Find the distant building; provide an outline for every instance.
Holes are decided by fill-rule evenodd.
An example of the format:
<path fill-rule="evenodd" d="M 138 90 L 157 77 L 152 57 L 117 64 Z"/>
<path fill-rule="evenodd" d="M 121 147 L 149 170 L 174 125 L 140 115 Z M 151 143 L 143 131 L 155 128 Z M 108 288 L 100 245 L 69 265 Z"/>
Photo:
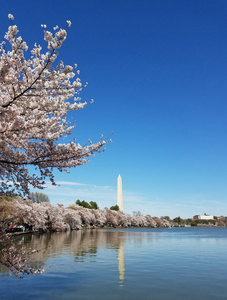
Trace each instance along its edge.
<path fill-rule="evenodd" d="M 193 219 L 196 220 L 213 220 L 214 218 L 214 216 L 209 215 L 208 216 L 205 212 L 204 215 L 197 215 L 193 216 Z"/>

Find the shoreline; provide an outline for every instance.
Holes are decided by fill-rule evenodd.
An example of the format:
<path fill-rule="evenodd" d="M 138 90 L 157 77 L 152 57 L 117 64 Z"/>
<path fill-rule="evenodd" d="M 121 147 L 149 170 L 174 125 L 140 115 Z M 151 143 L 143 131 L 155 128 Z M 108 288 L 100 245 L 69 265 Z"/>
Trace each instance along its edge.
<path fill-rule="evenodd" d="M 110 230 L 133 229 L 162 229 L 181 228 L 226 228 L 227 226 L 212 226 L 201 224 L 201 227 L 200 225 L 194 226 L 179 226 L 161 227 L 101 227 L 103 228 L 99 227 L 92 228 L 94 227 L 88 228 L 74 229 L 68 230 L 71 231 L 78 231 L 83 230 L 81 231 L 92 230 Z M 11 233 L 7 233 L 8 236 L 18 236 L 27 234 L 31 234 L 42 233 L 42 234 L 49 233 L 57 233 L 67 232 L 67 230 L 65 231 L 45 230 L 47 231 L 38 230 L 35 230 L 31 231 L 19 232 Z"/>

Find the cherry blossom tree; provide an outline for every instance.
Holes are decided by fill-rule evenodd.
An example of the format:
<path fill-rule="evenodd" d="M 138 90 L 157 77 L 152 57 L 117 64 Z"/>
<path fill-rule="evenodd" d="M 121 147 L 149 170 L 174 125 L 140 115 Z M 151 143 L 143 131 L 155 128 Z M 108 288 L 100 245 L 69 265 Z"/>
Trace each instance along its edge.
<path fill-rule="evenodd" d="M 78 211 L 82 221 L 82 224 L 86 226 L 92 226 L 96 223 L 96 219 L 95 216 L 90 209 L 86 208 L 82 208 L 79 210 Z"/>
<path fill-rule="evenodd" d="M 168 220 L 162 219 L 148 215 L 144 216 L 131 216 L 125 212 L 106 209 L 107 210 L 93 209 L 89 209 L 73 204 L 66 208 L 59 206 L 54 206 L 47 202 L 36 203 L 29 200 L 24 200 L 23 198 L 17 197 L 11 202 L 9 202 L 9 207 L 2 206 L 2 211 L 0 205 L 0 222 L 4 222 L 6 216 L 15 224 L 31 228 L 34 230 L 40 230 L 45 231 L 48 229 L 54 231 L 63 231 L 68 230 L 81 229 L 82 225 L 86 226 L 88 228 L 96 224 L 98 227 L 109 226 L 116 226 L 129 227 L 133 226 L 140 227 L 169 227 L 172 225 Z"/>
<path fill-rule="evenodd" d="M 95 209 L 93 209 L 92 212 L 94 215 L 96 219 L 95 223 L 97 223 L 95 224 L 102 227 L 106 224 L 107 220 L 105 214 L 105 210 Z"/>
<path fill-rule="evenodd" d="M 29 54 L 27 44 L 18 33 L 18 28 L 13 23 L 14 18 L 10 13 L 8 16 L 12 23 L 0 45 L 0 182 L 0 193 L 16 191 L 25 194 L 29 194 L 29 185 L 41 189 L 48 178 L 54 184 L 53 169 L 68 172 L 69 168 L 85 164 L 94 152 L 99 152 L 101 147 L 106 143 L 103 139 L 96 143 L 90 142 L 86 145 L 82 146 L 73 139 L 68 143 L 61 143 L 62 139 L 71 134 L 75 125 L 70 125 L 67 119 L 67 114 L 71 111 L 83 109 L 87 103 L 82 101 L 79 95 L 86 82 L 83 86 L 78 75 L 80 74 L 76 64 L 74 66 L 66 65 L 58 59 L 60 49 L 67 36 L 66 30 L 55 26 L 53 32 L 47 30 L 46 25 L 42 25 L 44 32 L 44 39 L 48 45 L 45 52 L 39 44 L 35 44 Z M 30 165 L 35 168 L 35 172 L 29 172 Z M 71 27 L 71 22 L 67 20 L 67 26 Z"/>
<path fill-rule="evenodd" d="M 82 223 L 81 218 L 79 212 L 71 209 L 65 209 L 64 218 L 64 222 L 68 224 L 71 230 L 77 229 L 81 229 L 81 225 Z"/>
<path fill-rule="evenodd" d="M 123 226 L 121 227 L 126 227 L 126 228 L 130 226 L 131 226 L 130 218 L 129 218 L 127 214 L 121 211 L 118 211 L 119 219 L 119 223 L 117 224 Z"/>
<path fill-rule="evenodd" d="M 118 212 L 113 210 L 107 209 L 106 208 L 105 212 L 107 223 L 108 226 L 112 226 L 114 227 L 118 225 L 119 217 Z"/>
<path fill-rule="evenodd" d="M 150 215 L 146 215 L 145 218 L 147 223 L 149 227 L 157 227 L 157 223 L 155 221 Z"/>

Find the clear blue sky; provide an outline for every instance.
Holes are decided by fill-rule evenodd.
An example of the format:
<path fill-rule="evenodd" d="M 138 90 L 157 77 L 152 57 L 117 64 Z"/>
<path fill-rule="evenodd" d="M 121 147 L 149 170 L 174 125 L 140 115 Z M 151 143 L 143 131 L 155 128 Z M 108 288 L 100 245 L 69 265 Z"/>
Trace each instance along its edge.
<path fill-rule="evenodd" d="M 69 175 L 56 172 L 56 180 L 64 183 L 58 188 L 49 188 L 45 191 L 50 197 L 52 203 L 63 203 L 67 205 L 78 199 L 89 201 L 97 201 L 101 208 L 116 204 L 117 175 L 121 174 L 123 181 L 125 211 L 131 214 L 133 210 L 139 210 L 144 214 L 188 217 L 199 214 L 227 215 L 227 0 L 193 0 L 90 0 L 50 1 L 8 0 L 2 2 L 0 14 L 1 24 L 0 33 L 2 38 L 9 24 L 8 13 L 12 13 L 22 36 L 30 47 L 36 42 L 42 43 L 43 33 L 40 24 L 47 24 L 50 29 L 56 25 L 65 26 L 67 20 L 71 20 L 72 26 L 68 31 L 68 37 L 61 50 L 60 58 L 67 64 L 78 64 L 83 82 L 88 81 L 90 85 L 81 93 L 82 99 L 88 101 L 93 98 L 95 102 L 72 115 L 78 124 L 74 132 L 78 142 L 84 144 L 90 137 L 93 142 L 97 141 L 102 133 L 106 138 L 113 130 L 112 142 L 104 153 L 96 155 L 89 164 L 71 170 Z"/>

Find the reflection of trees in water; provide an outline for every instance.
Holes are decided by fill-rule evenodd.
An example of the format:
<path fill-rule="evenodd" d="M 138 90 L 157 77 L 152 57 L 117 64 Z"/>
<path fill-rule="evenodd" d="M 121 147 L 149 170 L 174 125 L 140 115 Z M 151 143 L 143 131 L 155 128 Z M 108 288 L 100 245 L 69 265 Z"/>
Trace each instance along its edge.
<path fill-rule="evenodd" d="M 33 250 L 29 247 L 24 247 L 25 241 L 30 241 L 32 237 L 31 233 L 26 235 L 7 237 L 10 242 L 10 246 L 7 248 L 4 246 L 3 251 L 6 251 L 7 255 L 3 252 L 3 254 L 0 258 L 0 272 L 0 276 L 17 275 L 20 279 L 22 275 L 26 273 L 28 274 L 35 273 L 42 273 L 44 263 L 41 259 L 37 261 L 33 260 L 30 261 L 30 258 L 33 257 L 36 250 Z M 8 251 L 12 251 L 11 252 L 10 256 Z M 27 263 L 28 259 L 29 263 Z M 10 250 L 4 250 L 8 249 Z"/>
<path fill-rule="evenodd" d="M 43 234 L 39 233 L 31 235 L 24 235 L 24 242 L 23 246 L 27 248 L 36 249 L 42 250 L 32 255 L 32 261 L 45 261 L 50 255 L 55 257 L 62 254 L 66 252 L 70 255 L 80 256 L 84 256 L 87 254 L 96 254 L 99 247 L 103 247 L 107 248 L 118 249 L 119 247 L 120 240 L 122 237 L 122 233 L 116 232 L 106 231 L 101 229 L 99 230 L 85 230 L 61 232 L 51 233 L 47 233 Z"/>
<path fill-rule="evenodd" d="M 81 257 L 91 256 L 93 257 L 97 255 L 98 249 L 101 247 L 109 249 L 116 249 L 118 252 L 120 279 L 124 280 L 124 244 L 133 241 L 133 243 L 141 244 L 148 239 L 152 238 L 151 234 L 126 231 L 102 230 L 104 229 L 94 230 L 86 230 L 72 231 L 29 234 L 22 235 L 15 238 L 15 242 L 20 246 L 24 246 L 27 250 L 32 249 L 36 249 L 40 250 L 32 255 L 29 265 L 35 269 L 45 268 L 44 265 L 46 260 L 50 257 L 56 257 L 66 253 L 68 255 L 74 255 L 76 261 L 81 260 Z M 6 270 L 0 266 L 0 273 L 6 273 Z"/>
<path fill-rule="evenodd" d="M 96 256 L 97 252 L 97 248 L 93 248 L 85 250 L 84 250 L 80 252 L 76 253 L 75 254 L 75 261 L 81 261 L 82 258 L 85 257 L 89 256 L 90 257 Z"/>

